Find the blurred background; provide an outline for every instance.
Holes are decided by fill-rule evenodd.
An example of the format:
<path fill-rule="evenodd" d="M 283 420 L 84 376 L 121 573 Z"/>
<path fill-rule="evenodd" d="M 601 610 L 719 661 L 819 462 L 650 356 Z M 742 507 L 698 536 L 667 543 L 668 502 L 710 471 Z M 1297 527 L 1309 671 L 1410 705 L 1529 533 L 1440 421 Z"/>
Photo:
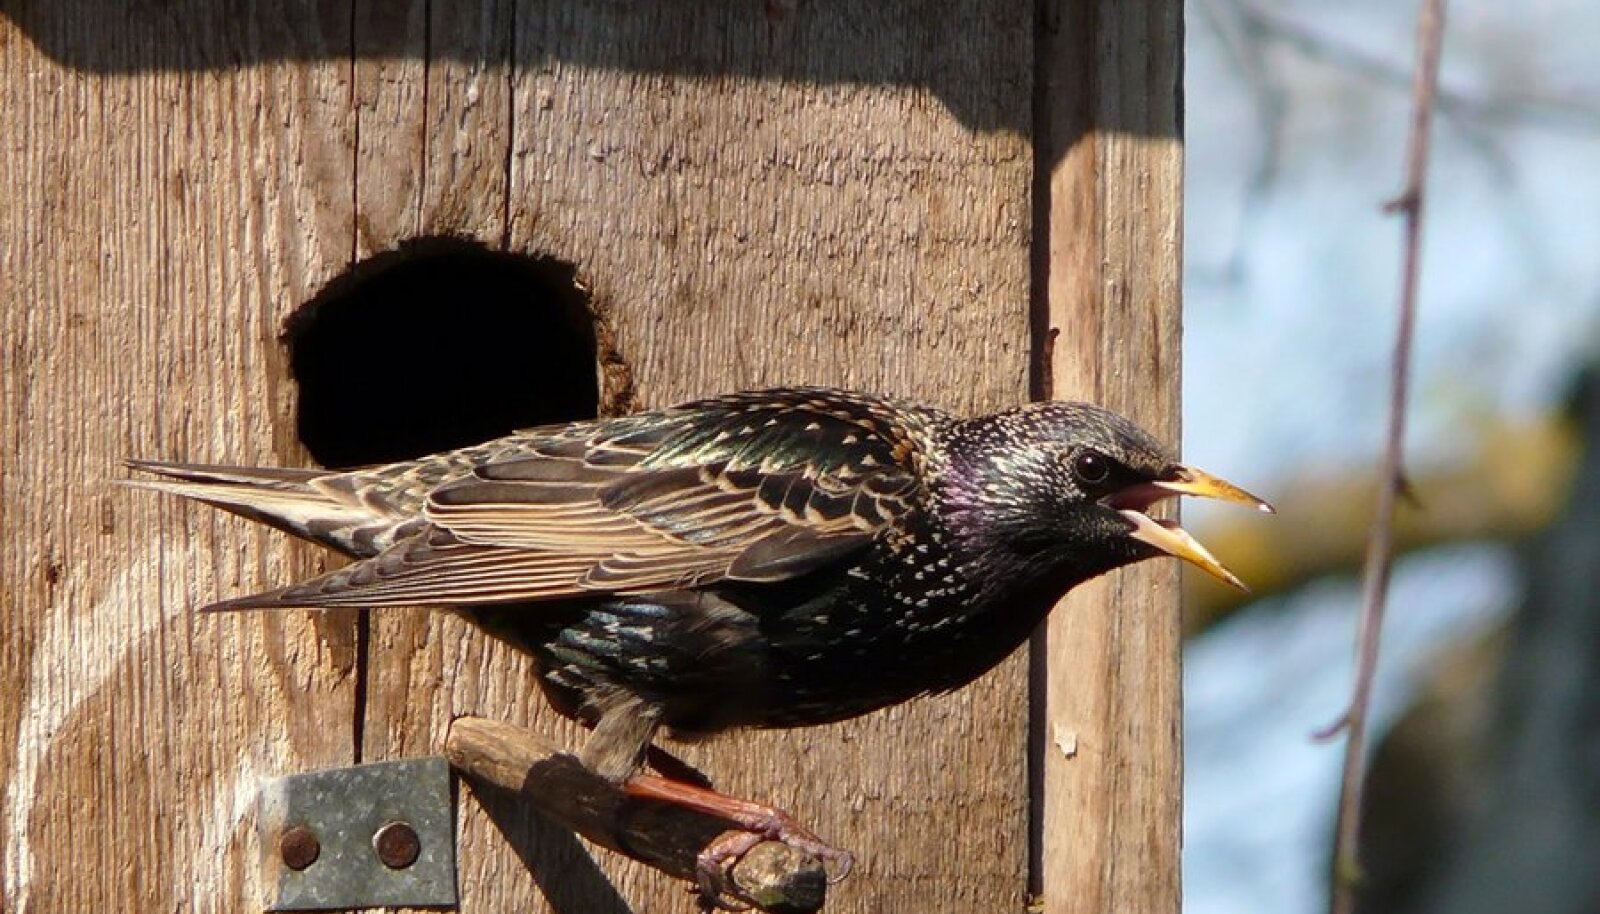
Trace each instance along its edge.
<path fill-rule="evenodd" d="M 1408 462 L 1418 505 L 1404 509 L 1378 685 L 1363 848 L 1363 912 L 1600 912 L 1600 397 L 1591 392 L 1600 291 L 1600 9 L 1578 0 L 1454 0 L 1450 3 L 1430 176 Z M 1409 112 L 1417 3 L 1385 0 L 1192 0 L 1188 3 L 1185 456 L 1277 501 L 1281 516 L 1270 524 L 1193 504 L 1185 522 L 1257 590 L 1251 603 L 1188 581 L 1185 899 L 1188 914 L 1293 914 L 1325 910 L 1342 742 L 1315 743 L 1310 734 L 1339 718 L 1350 692 L 1359 564 L 1372 508 L 1386 405 L 1399 269 L 1399 222 L 1380 208 L 1399 188 Z"/>

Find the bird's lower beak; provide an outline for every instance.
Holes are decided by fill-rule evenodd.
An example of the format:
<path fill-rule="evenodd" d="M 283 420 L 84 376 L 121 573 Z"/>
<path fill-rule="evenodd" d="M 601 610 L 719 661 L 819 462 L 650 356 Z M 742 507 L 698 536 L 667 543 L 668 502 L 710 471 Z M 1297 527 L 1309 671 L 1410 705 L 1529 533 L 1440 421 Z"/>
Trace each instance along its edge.
<path fill-rule="evenodd" d="M 1248 592 L 1248 587 L 1184 529 L 1172 521 L 1153 519 L 1139 510 L 1121 510 L 1122 515 L 1135 526 L 1129 535 L 1167 553 L 1190 563 L 1228 584 Z"/>
<path fill-rule="evenodd" d="M 1110 502 L 1135 526 L 1130 536 L 1198 567 L 1222 581 L 1242 590 L 1249 589 L 1189 533 L 1172 521 L 1152 519 L 1143 510 L 1159 499 L 1176 495 L 1207 497 L 1249 506 L 1270 514 L 1274 510 L 1268 503 L 1233 484 L 1194 468 L 1179 464 L 1173 466 L 1162 479 L 1139 486 L 1137 491 L 1121 493 Z"/>

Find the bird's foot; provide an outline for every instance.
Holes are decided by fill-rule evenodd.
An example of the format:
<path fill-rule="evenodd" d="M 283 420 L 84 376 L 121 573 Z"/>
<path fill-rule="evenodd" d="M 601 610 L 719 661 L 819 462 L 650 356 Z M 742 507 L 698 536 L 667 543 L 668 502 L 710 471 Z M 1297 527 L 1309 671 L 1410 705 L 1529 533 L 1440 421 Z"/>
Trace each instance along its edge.
<path fill-rule="evenodd" d="M 713 790 L 649 775 L 639 775 L 627 782 L 625 789 L 634 796 L 670 803 L 721 818 L 738 827 L 720 835 L 697 855 L 697 878 L 703 910 L 741 910 L 725 901 L 729 896 L 740 897 L 731 879 L 731 871 L 748 852 L 765 841 L 776 841 L 818 860 L 829 870 L 828 883 L 835 884 L 847 877 L 854 864 L 853 854 L 827 844 L 787 813 L 776 808 L 726 795 Z"/>
<path fill-rule="evenodd" d="M 742 911 L 754 906 L 748 885 L 741 884 L 740 877 L 750 877 L 748 855 L 758 848 L 768 848 L 767 858 L 756 864 L 757 868 L 768 866 L 773 853 L 782 855 L 786 853 L 808 857 L 823 868 L 816 872 L 815 888 L 806 891 L 821 891 L 823 879 L 830 885 L 846 877 L 853 865 L 853 855 L 825 844 L 813 834 L 790 821 L 787 828 L 780 826 L 773 830 L 732 829 L 723 833 L 701 850 L 696 859 L 696 888 L 700 910 L 706 914 L 715 911 Z M 790 861 L 797 858 L 779 856 Z M 835 872 L 826 874 L 829 867 Z M 796 892 L 792 886 L 786 891 Z"/>

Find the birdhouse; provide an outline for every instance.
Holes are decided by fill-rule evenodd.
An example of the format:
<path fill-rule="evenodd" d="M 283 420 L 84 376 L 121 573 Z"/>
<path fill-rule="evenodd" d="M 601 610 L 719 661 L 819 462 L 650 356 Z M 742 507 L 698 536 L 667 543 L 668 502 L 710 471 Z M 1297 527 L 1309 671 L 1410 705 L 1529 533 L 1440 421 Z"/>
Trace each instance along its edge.
<path fill-rule="evenodd" d="M 1044 398 L 1086 399 L 1117 409 L 1175 445 L 1180 361 L 1181 5 L 957 0 L 708 2 L 214 3 L 106 4 L 67 0 L 0 10 L 1 252 L 5 628 L 0 634 L 0 771 L 0 909 L 14 912 L 443 906 L 466 911 L 692 911 L 682 880 L 581 838 L 507 787 L 454 779 L 438 761 L 459 718 L 485 718 L 561 747 L 581 744 L 581 730 L 542 701 L 530 661 L 451 613 L 414 609 L 195 613 L 200 605 L 328 571 L 338 559 L 273 531 L 115 486 L 130 456 L 278 466 L 359 466 L 457 447 L 526 426 L 625 413 L 740 389 L 812 383 L 903 396 L 972 414 Z M 828 890 L 827 912 L 1178 911 L 1180 747 L 1176 568 L 1147 562 L 1077 589 L 1030 645 L 970 686 L 829 726 L 732 734 L 678 753 L 726 792 L 779 805 L 855 856 L 855 872 Z M 369 868 L 333 896 L 277 894 L 348 857 Z"/>

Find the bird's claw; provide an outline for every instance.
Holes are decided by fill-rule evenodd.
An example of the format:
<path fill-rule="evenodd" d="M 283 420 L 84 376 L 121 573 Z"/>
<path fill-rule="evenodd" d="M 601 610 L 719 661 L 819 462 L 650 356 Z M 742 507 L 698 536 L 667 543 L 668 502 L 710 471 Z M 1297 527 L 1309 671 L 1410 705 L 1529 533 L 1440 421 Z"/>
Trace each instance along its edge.
<path fill-rule="evenodd" d="M 776 816 L 758 827 L 732 829 L 723 833 L 701 850 L 696 859 L 696 881 L 702 911 L 742 911 L 752 908 L 733 877 L 733 869 L 753 848 L 767 841 L 776 841 L 822 862 L 828 872 L 827 883 L 834 886 L 847 878 L 854 866 L 854 854 L 825 844 L 821 839 L 784 816 Z"/>
<path fill-rule="evenodd" d="M 753 906 L 744 901 L 735 881 L 732 877 L 732 869 L 751 849 L 766 839 L 761 834 L 742 830 L 730 830 L 720 835 L 698 853 L 696 860 L 696 883 L 699 895 L 699 904 L 702 912 L 747 910 Z M 729 898 L 740 899 L 737 903 Z"/>
<path fill-rule="evenodd" d="M 844 850 L 828 848 L 829 854 L 820 856 L 824 863 L 825 867 L 829 864 L 834 864 L 835 871 L 829 873 L 827 879 L 829 885 L 839 884 L 850 875 L 855 861 L 852 853 Z"/>
<path fill-rule="evenodd" d="M 820 838 L 799 824 L 788 814 L 779 810 L 775 810 L 762 821 L 746 826 L 745 833 L 759 837 L 742 851 L 740 855 L 764 840 L 776 841 L 819 860 L 836 872 L 830 871 L 827 881 L 829 885 L 839 884 L 848 876 L 854 865 L 853 854 L 824 843 Z"/>

